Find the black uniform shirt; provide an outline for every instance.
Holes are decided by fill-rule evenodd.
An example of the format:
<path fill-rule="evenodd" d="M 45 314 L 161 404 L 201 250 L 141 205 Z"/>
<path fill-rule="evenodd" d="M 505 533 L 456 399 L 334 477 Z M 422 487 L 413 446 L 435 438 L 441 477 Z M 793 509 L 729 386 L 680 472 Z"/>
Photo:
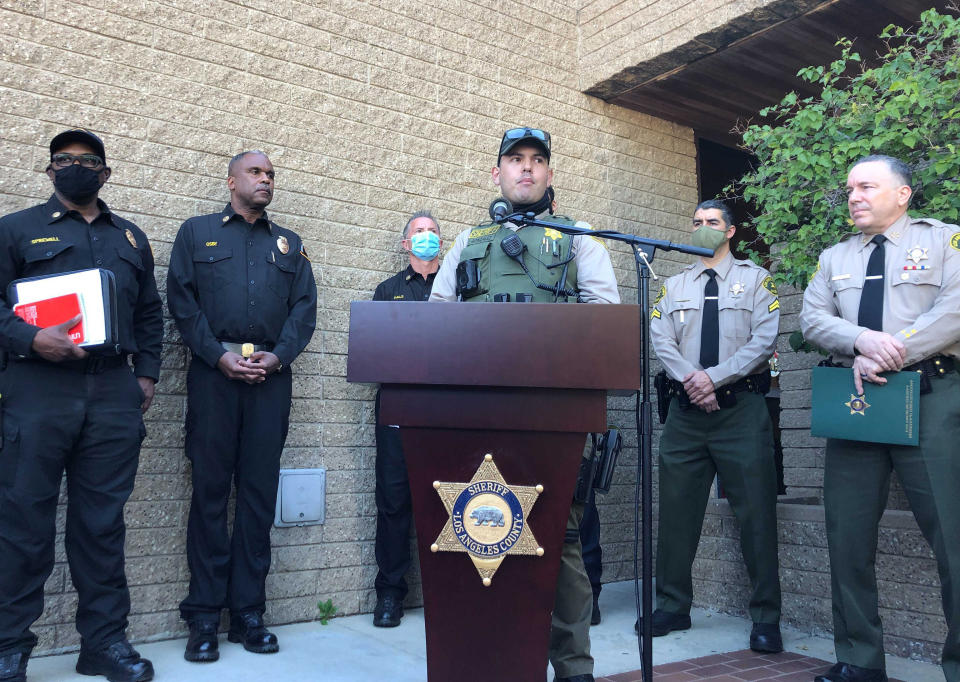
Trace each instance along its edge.
<path fill-rule="evenodd" d="M 277 225 L 264 215 L 251 225 L 228 204 L 222 212 L 190 218 L 181 227 L 172 249 L 167 284 L 168 305 L 187 346 L 208 365 L 215 368 L 224 351 L 219 341 L 267 345 L 287 367 L 307 345 L 315 329 L 317 293 L 313 272 L 300 238 L 293 232 Z"/>
<path fill-rule="evenodd" d="M 406 269 L 379 284 L 376 289 L 373 297 L 373 301 L 426 301 L 430 295 L 436 273 L 431 273 L 425 279 L 409 265 Z"/>
<path fill-rule="evenodd" d="M 135 375 L 158 379 L 163 329 L 162 304 L 154 278 L 154 259 L 145 233 L 134 224 L 110 212 L 106 204 L 98 199 L 101 214 L 90 224 L 77 212 L 68 210 L 54 195 L 48 202 L 0 218 L 0 300 L 0 348 L 22 356 L 33 357 L 31 345 L 39 328 L 23 321 L 13 313 L 6 296 L 9 283 L 20 278 L 54 274 L 92 268 L 103 268 L 113 272 L 116 280 L 118 335 L 121 351 L 133 355 Z"/>

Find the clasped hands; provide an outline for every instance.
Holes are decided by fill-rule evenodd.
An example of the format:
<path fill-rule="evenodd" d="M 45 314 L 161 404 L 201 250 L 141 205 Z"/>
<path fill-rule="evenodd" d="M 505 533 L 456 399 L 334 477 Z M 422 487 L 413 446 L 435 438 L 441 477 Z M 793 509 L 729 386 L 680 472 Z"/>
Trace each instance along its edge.
<path fill-rule="evenodd" d="M 719 406 L 715 394 L 715 386 L 707 373 L 701 369 L 685 376 L 682 382 L 687 395 L 691 402 L 699 408 L 708 413 L 719 410 Z"/>
<path fill-rule="evenodd" d="M 269 374 L 279 371 L 281 367 L 281 362 L 275 354 L 267 351 L 257 351 L 246 359 L 239 354 L 227 351 L 221 355 L 217 364 L 222 373 L 229 379 L 243 381 L 249 384 L 255 384 L 264 382 Z"/>
<path fill-rule="evenodd" d="M 886 379 L 880 376 L 881 372 L 902 370 L 906 356 L 906 348 L 902 341 L 887 333 L 873 330 L 866 330 L 859 335 L 855 342 L 855 349 L 858 353 L 854 360 L 852 368 L 856 390 L 858 394 L 863 394 L 863 380 L 880 385 L 887 383 Z"/>

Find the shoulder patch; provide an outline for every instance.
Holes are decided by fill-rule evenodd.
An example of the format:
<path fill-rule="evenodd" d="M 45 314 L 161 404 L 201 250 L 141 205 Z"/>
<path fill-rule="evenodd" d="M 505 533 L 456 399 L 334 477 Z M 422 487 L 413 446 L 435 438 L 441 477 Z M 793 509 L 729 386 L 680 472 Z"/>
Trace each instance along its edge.
<path fill-rule="evenodd" d="M 665 284 L 663 284 L 660 288 L 658 293 L 655 298 L 654 305 L 658 305 L 663 298 L 664 298 L 667 292 Z"/>
<path fill-rule="evenodd" d="M 774 296 L 778 296 L 778 293 L 776 285 L 772 277 L 768 275 L 762 282 L 762 286 L 767 290 Z"/>
<path fill-rule="evenodd" d="M 305 249 L 305 247 L 301 241 L 300 247 L 299 254 L 303 257 L 309 262 L 310 262 L 310 258 L 309 258 Z"/>
<path fill-rule="evenodd" d="M 950 242 L 950 246 L 954 249 L 960 251 L 960 232 L 955 232 L 951 237 Z"/>

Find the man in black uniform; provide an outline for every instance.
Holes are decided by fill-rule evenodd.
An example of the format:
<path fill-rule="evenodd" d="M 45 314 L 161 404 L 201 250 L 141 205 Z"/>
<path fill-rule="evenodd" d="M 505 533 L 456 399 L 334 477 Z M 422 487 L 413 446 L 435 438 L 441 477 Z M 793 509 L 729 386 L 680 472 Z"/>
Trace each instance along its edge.
<path fill-rule="evenodd" d="M 270 529 L 275 510 L 280 458 L 288 429 L 292 382 L 290 365 L 308 343 L 315 329 L 317 294 L 313 273 L 300 237 L 270 220 L 265 211 L 273 197 L 274 169 L 263 151 L 238 153 L 229 164 L 227 183 L 232 199 L 222 212 L 191 218 L 183 224 L 173 246 L 167 284 L 168 306 L 193 356 L 188 373 L 188 408 L 186 420 L 186 455 L 192 464 L 193 493 L 187 533 L 187 553 L 191 576 L 189 593 L 179 607 L 191 630 L 184 655 L 188 661 L 211 662 L 219 658 L 217 634 L 221 608 L 229 608 L 231 617 L 228 639 L 257 654 L 279 651 L 277 637 L 264 627 L 265 581 L 271 564 Z M 235 519 L 231 537 L 227 527 L 227 506 L 233 480 L 237 487 Z"/>
<path fill-rule="evenodd" d="M 410 565 L 409 534 L 412 511 L 412 503 L 402 446 L 397 427 L 379 425 L 380 394 L 378 390 L 375 409 L 377 457 L 375 469 L 376 479 L 377 530 L 375 552 L 379 570 L 375 582 L 377 601 L 374 611 L 373 624 L 378 627 L 394 627 L 399 625 L 403 614 L 402 604 L 408 590 L 404 577 Z M 442 244 L 438 223 L 429 211 L 418 211 L 407 221 L 402 234 L 402 246 L 409 254 L 409 266 L 377 286 L 373 301 L 424 301 L 429 298 L 434 278 L 439 266 L 439 254 Z"/>
<path fill-rule="evenodd" d="M 76 670 L 83 675 L 105 675 L 110 681 L 141 682 L 153 679 L 153 666 L 130 646 L 125 634 L 130 603 L 124 568 L 124 505 L 132 491 L 145 429 L 142 414 L 150 405 L 159 373 L 162 336 L 162 304 L 155 285 L 153 256 L 145 234 L 136 225 L 112 213 L 97 193 L 110 176 L 102 140 L 85 130 L 69 130 L 54 137 L 50 145 L 51 161 L 46 170 L 56 191 L 46 203 L 0 218 L 0 296 L 4 297 L 12 280 L 94 268 L 110 269 L 116 280 L 118 347 L 90 354 L 73 343 L 67 333 L 81 316 L 42 330 L 16 317 L 5 297 L 0 306 L 0 347 L 8 360 L 0 376 L 3 422 L 0 455 L 0 681 L 25 681 L 27 660 L 38 639 L 28 628 L 43 612 L 43 587 L 53 568 L 56 512 L 62 474 L 66 471 L 68 491 L 65 548 L 78 598 L 76 625 L 82 640 Z"/>

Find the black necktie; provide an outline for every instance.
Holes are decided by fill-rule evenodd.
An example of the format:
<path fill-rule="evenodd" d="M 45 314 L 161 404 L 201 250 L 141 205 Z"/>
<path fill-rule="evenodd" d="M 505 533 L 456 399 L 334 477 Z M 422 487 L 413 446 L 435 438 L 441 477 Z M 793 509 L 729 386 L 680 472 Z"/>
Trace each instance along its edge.
<path fill-rule="evenodd" d="M 858 325 L 882 332 L 883 326 L 883 314 L 885 254 L 884 244 L 886 237 L 882 235 L 875 235 L 870 242 L 876 244 L 869 258 L 866 271 L 866 275 L 862 291 L 858 315 Z"/>
<path fill-rule="evenodd" d="M 704 289 L 704 299 L 701 329 L 700 364 L 703 369 L 719 365 L 719 331 L 718 308 L 718 285 L 716 279 L 716 272 L 709 268 L 704 271 L 709 277 Z"/>

